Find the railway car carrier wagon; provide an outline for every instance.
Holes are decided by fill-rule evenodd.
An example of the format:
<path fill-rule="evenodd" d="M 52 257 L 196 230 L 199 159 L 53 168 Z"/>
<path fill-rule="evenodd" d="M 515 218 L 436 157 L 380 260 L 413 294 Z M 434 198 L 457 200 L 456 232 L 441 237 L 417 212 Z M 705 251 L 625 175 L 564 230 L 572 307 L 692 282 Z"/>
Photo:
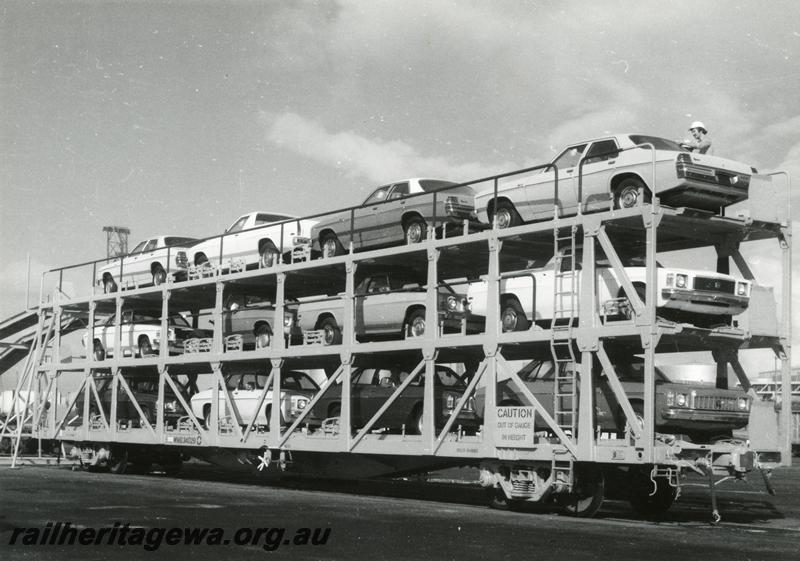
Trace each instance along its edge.
<path fill-rule="evenodd" d="M 475 466 L 493 507 L 506 508 L 518 502 L 553 502 L 580 516 L 593 516 L 606 497 L 625 497 L 643 514 L 663 513 L 678 496 L 682 473 L 700 472 L 712 483 L 790 464 L 790 409 L 757 397 L 740 355 L 769 351 L 782 363 L 784 403 L 789 403 L 789 325 L 790 296 L 788 186 L 786 175 L 748 174 L 750 198 L 726 199 L 713 208 L 691 209 L 692 197 L 679 198 L 683 207 L 666 206 L 658 198 L 668 185 L 603 206 L 594 192 L 590 214 L 581 200 L 582 161 L 578 160 L 568 181 L 579 202 L 566 212 L 554 203 L 550 213 L 528 223 L 498 212 L 497 189 L 547 167 L 556 195 L 560 186 L 557 162 L 468 183 L 494 213 L 484 227 L 442 228 L 442 215 L 431 209 L 426 238 L 379 248 L 318 253 L 304 260 L 266 258 L 288 249 L 278 243 L 257 267 L 233 267 L 223 251 L 234 243 L 214 244 L 215 272 L 107 293 L 94 282 L 95 263 L 50 271 L 43 276 L 38 329 L 16 394 L 33 397 L 10 412 L 3 430 L 17 446 L 25 436 L 61 440 L 85 461 L 121 472 L 157 463 L 176 470 L 185 454 L 233 466 L 246 459 L 255 467 L 341 477 L 422 472 L 448 466 Z M 166 344 L 149 353 L 66 353 L 71 338 L 95 341 L 99 327 L 120 326 L 126 309 L 155 309 L 162 338 L 177 313 L 199 333 L 177 352 Z M 324 300 L 336 313 L 334 337 L 265 337 L 261 344 L 236 344 L 237 333 L 226 333 L 229 294 L 247 294 L 263 304 L 251 311 L 273 326 L 282 326 L 310 301 Z M 716 380 L 703 388 L 675 385 L 656 365 L 664 357 L 674 363 L 693 351 L 711 351 Z M 783 265 L 782 277 L 759 279 L 747 264 L 744 247 L 756 241 L 767 245 Z M 674 250 L 703 250 L 717 254 L 707 275 L 659 267 Z M 376 273 L 392 275 L 413 272 L 414 285 L 364 290 L 358 283 Z M 376 324 L 394 322 L 389 337 L 377 337 L 378 329 L 360 323 L 367 307 L 392 297 L 398 308 L 370 318 Z M 440 327 L 410 332 L 403 299 L 413 300 L 419 325 Z M 71 401 L 47 407 L 48 394 L 71 384 Z M 132 386 L 145 387 L 141 380 L 150 378 L 155 398 L 146 403 Z M 517 307 L 509 304 L 509 289 L 522 274 L 527 280 L 516 288 Z M 541 283 L 536 263 L 550 263 L 548 283 Z M 783 284 L 780 307 L 765 282 Z M 82 329 L 64 328 L 68 318 L 81 318 Z M 62 297 L 65 282 L 85 290 Z M 669 308 L 675 294 L 683 307 L 681 315 Z M 677 170 L 688 169 L 691 157 L 681 155 Z M 443 319 L 448 313 L 459 320 L 451 330 Z M 202 409 L 190 397 L 204 390 Z M 732 438 L 745 425 L 750 439 Z M 728 388 L 730 369 L 741 387 Z M 449 199 L 446 187 L 436 191 L 439 201 Z M 598 278 L 613 279 L 610 293 Z M 290 381 L 314 379 L 295 389 Z M 295 218 L 285 225 L 311 224 Z M 106 329 L 119 339 L 123 330 Z"/>

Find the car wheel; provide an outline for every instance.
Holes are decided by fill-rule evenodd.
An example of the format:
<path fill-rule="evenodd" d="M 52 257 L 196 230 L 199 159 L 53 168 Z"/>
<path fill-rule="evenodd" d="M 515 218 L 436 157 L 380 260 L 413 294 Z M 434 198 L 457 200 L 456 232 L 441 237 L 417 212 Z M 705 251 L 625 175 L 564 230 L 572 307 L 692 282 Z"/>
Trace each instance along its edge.
<path fill-rule="evenodd" d="M 268 404 L 265 408 L 264 413 L 266 420 L 266 426 L 269 428 L 271 424 L 271 413 L 272 407 Z M 285 420 L 281 411 L 279 414 L 279 426 L 285 426 L 286 424 Z"/>
<path fill-rule="evenodd" d="M 321 321 L 318 329 L 323 331 L 323 345 L 330 345 L 341 344 L 342 338 L 341 330 L 333 317 L 327 317 Z"/>
<path fill-rule="evenodd" d="M 344 253 L 343 247 L 335 234 L 329 233 L 322 238 L 320 244 L 323 258 L 335 257 Z"/>
<path fill-rule="evenodd" d="M 493 220 L 499 229 L 503 229 L 516 226 L 522 224 L 522 220 L 519 214 L 511 203 L 507 201 L 499 201 L 493 216 Z"/>
<path fill-rule="evenodd" d="M 587 465 L 575 466 L 574 475 L 574 482 L 572 492 L 565 496 L 561 504 L 569 514 L 577 517 L 588 518 L 594 516 L 599 510 L 603 503 L 605 491 L 605 485 L 602 470 L 598 467 L 591 464 Z"/>
<path fill-rule="evenodd" d="M 99 339 L 95 339 L 93 345 L 93 356 L 95 361 L 103 361 L 105 358 L 105 351 Z"/>
<path fill-rule="evenodd" d="M 203 420 L 205 427 L 207 430 L 211 430 L 211 408 L 210 404 L 204 407 L 203 412 Z"/>
<path fill-rule="evenodd" d="M 407 318 L 403 328 L 404 338 L 415 338 L 424 336 L 426 328 L 425 313 L 424 309 L 417 308 L 410 313 Z"/>
<path fill-rule="evenodd" d="M 116 292 L 118 288 L 116 283 L 110 275 L 104 279 L 103 283 L 104 289 L 104 293 L 109 294 L 107 293 L 112 293 Z"/>
<path fill-rule="evenodd" d="M 261 324 L 256 327 L 254 331 L 255 341 L 255 348 L 258 349 L 266 348 L 270 347 L 271 341 L 271 327 L 267 324 Z"/>
<path fill-rule="evenodd" d="M 640 180 L 636 178 L 629 178 L 622 181 L 617 187 L 614 193 L 614 205 L 616 209 L 634 208 L 650 202 L 651 197 L 647 186 Z"/>
<path fill-rule="evenodd" d="M 140 359 L 141 358 L 154 355 L 155 354 L 153 350 L 152 345 L 148 337 L 144 336 L 139 339 L 138 345 L 139 355 Z"/>
<path fill-rule="evenodd" d="M 501 324 L 503 332 L 518 331 L 523 331 L 529 329 L 529 322 L 519 302 L 515 298 L 510 298 L 503 301 L 501 308 Z"/>
<path fill-rule="evenodd" d="M 407 221 L 404 226 L 404 231 L 405 243 L 408 245 L 419 243 L 426 238 L 426 224 L 421 218 L 415 217 Z"/>
<path fill-rule="evenodd" d="M 167 278 L 166 272 L 161 265 L 156 265 L 153 271 L 152 275 L 153 285 L 160 285 L 166 282 Z"/>
<path fill-rule="evenodd" d="M 412 414 L 409 419 L 408 425 L 408 433 L 411 434 L 421 435 L 423 432 L 423 409 L 422 405 L 418 405 L 414 410 Z"/>
<path fill-rule="evenodd" d="M 259 253 L 260 255 L 260 259 L 259 263 L 261 268 L 269 268 L 274 266 L 277 262 L 279 257 L 279 253 L 277 249 L 270 243 L 265 243 L 261 248 Z"/>

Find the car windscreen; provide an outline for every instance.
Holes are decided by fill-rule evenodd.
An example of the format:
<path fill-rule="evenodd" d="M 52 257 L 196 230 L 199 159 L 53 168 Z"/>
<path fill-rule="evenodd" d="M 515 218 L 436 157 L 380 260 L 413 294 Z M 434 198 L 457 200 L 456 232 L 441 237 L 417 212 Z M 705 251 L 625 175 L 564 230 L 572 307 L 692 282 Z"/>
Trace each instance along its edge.
<path fill-rule="evenodd" d="M 259 213 L 256 215 L 255 224 L 256 226 L 278 222 L 281 222 L 289 220 L 293 220 L 295 217 L 287 215 L 275 214 Z"/>
<path fill-rule="evenodd" d="M 317 384 L 307 375 L 301 372 L 289 372 L 282 375 L 281 385 L 282 389 L 295 390 L 300 390 L 317 391 L 319 388 Z"/>
<path fill-rule="evenodd" d="M 632 142 L 637 145 L 646 144 L 652 144 L 656 150 L 662 150 L 683 152 L 688 151 L 683 148 L 677 142 L 658 137 L 642 135 L 630 135 L 629 137 Z"/>

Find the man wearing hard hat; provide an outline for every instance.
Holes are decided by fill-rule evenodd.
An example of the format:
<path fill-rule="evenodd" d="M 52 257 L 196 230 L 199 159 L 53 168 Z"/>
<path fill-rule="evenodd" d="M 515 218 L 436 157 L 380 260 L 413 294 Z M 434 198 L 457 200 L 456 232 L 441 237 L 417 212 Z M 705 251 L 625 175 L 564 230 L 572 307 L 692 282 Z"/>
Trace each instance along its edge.
<path fill-rule="evenodd" d="M 711 142 L 705 135 L 707 134 L 707 130 L 704 124 L 698 120 L 690 124 L 689 131 L 693 138 L 685 140 L 681 143 L 681 146 L 691 151 L 695 151 L 701 154 L 710 153 Z"/>

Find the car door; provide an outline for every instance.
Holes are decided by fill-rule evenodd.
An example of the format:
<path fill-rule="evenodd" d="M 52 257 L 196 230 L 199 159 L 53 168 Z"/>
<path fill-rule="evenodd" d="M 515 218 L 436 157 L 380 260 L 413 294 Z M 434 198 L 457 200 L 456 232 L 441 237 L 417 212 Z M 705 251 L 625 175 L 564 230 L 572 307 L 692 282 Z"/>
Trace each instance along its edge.
<path fill-rule="evenodd" d="M 594 210 L 609 210 L 611 203 L 609 188 L 610 179 L 616 168 L 617 155 L 619 155 L 617 143 L 614 139 L 602 139 L 591 143 L 584 155 L 580 169 L 576 171 L 574 180 L 578 196 L 582 199 L 582 208 L 584 212 Z"/>
<path fill-rule="evenodd" d="M 150 269 L 150 265 L 156 257 L 156 251 L 158 247 L 158 239 L 154 238 L 149 240 L 140 253 L 134 256 L 132 265 L 129 268 L 130 279 L 138 285 L 152 282 L 152 277 Z"/>
<path fill-rule="evenodd" d="M 256 406 L 266 380 L 265 376 L 252 373 L 247 373 L 242 375 L 240 384 L 237 389 L 233 391 L 234 400 L 244 423 L 249 423 L 256 414 Z M 266 423 L 266 419 L 262 416 L 261 422 Z"/>
<path fill-rule="evenodd" d="M 575 178 L 578 164 L 586 148 L 588 143 L 582 143 L 569 146 L 562 151 L 552 162 L 553 168 L 546 169 L 541 173 L 530 177 L 523 187 L 526 201 L 527 208 L 518 208 L 524 220 L 552 218 L 557 205 L 560 216 L 575 213 L 577 201 L 575 183 Z"/>
<path fill-rule="evenodd" d="M 384 209 L 382 203 L 388 199 L 393 184 L 378 187 L 365 201 L 361 207 L 356 209 L 354 213 L 353 238 L 353 242 L 356 248 L 361 248 L 368 247 L 375 244 L 378 234 L 377 230 L 379 226 L 379 213 Z M 349 229 L 349 223 L 344 226 Z"/>
<path fill-rule="evenodd" d="M 406 210 L 407 204 L 419 204 L 422 197 L 416 197 L 409 202 L 410 187 L 409 182 L 402 182 L 391 185 L 387 198 L 387 202 L 376 206 L 375 219 L 375 225 L 371 239 L 372 245 L 385 245 L 404 241 L 404 232 L 402 224 L 402 217 Z M 432 200 L 432 196 L 427 198 Z"/>
<path fill-rule="evenodd" d="M 390 278 L 386 272 L 363 279 L 357 291 L 355 314 L 356 334 L 360 336 L 366 336 L 387 333 L 397 327 L 398 334 L 403 320 L 402 311 L 398 313 L 398 307 L 405 306 L 406 300 L 403 293 L 390 292 Z"/>
<path fill-rule="evenodd" d="M 220 251 L 222 257 L 221 262 L 224 263 L 234 259 L 238 259 L 243 252 L 240 238 L 248 223 L 250 215 L 246 215 L 241 217 L 227 230 L 221 241 L 222 242 L 221 249 L 216 240 L 214 240 L 215 247 L 209 247 L 209 259 L 215 264 L 220 263 Z M 210 257 L 214 254 L 214 258 Z"/>
<path fill-rule="evenodd" d="M 377 370 L 373 368 L 367 368 L 353 372 L 353 377 L 351 385 L 351 425 L 355 427 L 360 427 L 372 416 L 379 406 L 375 406 L 372 402 L 375 397 L 373 389 Z"/>

